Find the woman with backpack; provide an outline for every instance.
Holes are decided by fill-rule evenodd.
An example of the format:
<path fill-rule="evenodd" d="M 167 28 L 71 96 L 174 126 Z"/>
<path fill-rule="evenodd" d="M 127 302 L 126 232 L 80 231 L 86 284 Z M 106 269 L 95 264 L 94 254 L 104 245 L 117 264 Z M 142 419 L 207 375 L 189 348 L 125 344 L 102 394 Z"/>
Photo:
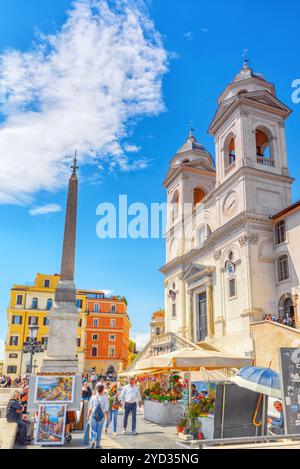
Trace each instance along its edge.
<path fill-rule="evenodd" d="M 109 403 L 109 417 L 106 424 L 105 429 L 105 433 L 107 433 L 109 427 L 111 422 L 113 421 L 113 428 L 114 436 L 117 436 L 117 429 L 118 415 L 121 403 L 118 395 L 117 384 L 114 384 L 111 389 L 107 392 L 107 395 Z"/>
<path fill-rule="evenodd" d="M 103 427 L 104 426 L 105 418 L 108 420 L 108 414 L 109 406 L 108 399 L 104 392 L 104 385 L 100 385 L 96 387 L 96 392 L 94 396 L 90 400 L 88 413 L 87 420 L 90 420 L 92 440 L 90 448 L 93 449 L 99 449 L 102 447 L 100 445 Z"/>

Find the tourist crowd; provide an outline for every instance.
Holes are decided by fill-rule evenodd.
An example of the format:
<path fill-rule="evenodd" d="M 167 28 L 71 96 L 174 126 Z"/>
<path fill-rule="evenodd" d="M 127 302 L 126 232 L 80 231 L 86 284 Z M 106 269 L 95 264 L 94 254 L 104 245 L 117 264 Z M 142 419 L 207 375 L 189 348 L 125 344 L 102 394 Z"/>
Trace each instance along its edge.
<path fill-rule="evenodd" d="M 273 316 L 275 315 L 267 314 L 264 318 L 265 321 L 275 322 L 276 323 L 284 325 L 289 327 L 296 328 L 295 319 L 294 317 L 280 315 L 277 317 Z"/>
<path fill-rule="evenodd" d="M 130 383 L 121 389 L 116 382 L 112 383 L 93 373 L 91 376 L 84 376 L 82 390 L 82 401 L 89 401 L 87 420 L 84 439 L 86 443 L 89 441 L 90 431 L 91 433 L 91 449 L 96 449 L 100 448 L 102 432 L 108 433 L 109 427 L 113 422 L 113 434 L 117 437 L 117 431 L 119 412 L 122 407 L 124 409 L 123 428 L 123 434 L 127 434 L 128 419 L 131 413 L 132 419 L 132 434 L 137 436 L 137 407 L 141 405 L 141 396 L 139 388 L 136 384 L 134 378 L 130 379 Z"/>
<path fill-rule="evenodd" d="M 116 375 L 104 376 L 92 372 L 83 375 L 81 396 L 83 401 L 88 401 L 88 410 L 87 419 L 85 427 L 84 443 L 88 444 L 91 439 L 90 449 L 100 448 L 102 432 L 108 433 L 109 429 L 112 423 L 114 436 L 117 436 L 118 419 L 122 407 L 124 416 L 123 421 L 123 434 L 127 434 L 128 419 L 131 413 L 132 419 L 132 434 L 137 435 L 137 409 L 142 400 L 139 388 L 136 384 L 134 378 L 130 379 L 129 384 L 125 386 L 118 385 Z M 8 422 L 13 422 L 18 425 L 18 429 L 16 441 L 20 446 L 25 446 L 31 442 L 33 438 L 34 428 L 34 419 L 27 412 L 27 406 L 29 387 L 29 381 L 27 377 L 22 378 L 18 377 L 12 382 L 10 378 L 2 376 L 0 382 L 2 387 L 9 387 L 13 386 L 17 388 L 13 393 L 11 398 L 7 406 L 6 417 Z M 70 430 L 71 415 L 67 411 L 66 432 L 66 437 L 68 437 Z M 112 378 L 112 382 L 107 379 Z"/>
<path fill-rule="evenodd" d="M 33 440 L 34 426 L 34 419 L 28 414 L 27 409 L 29 386 L 28 379 L 19 377 L 14 381 L 15 385 L 18 385 L 18 389 L 14 391 L 11 398 L 8 403 L 6 413 L 6 418 L 8 422 L 15 423 L 18 425 L 18 429 L 16 441 L 22 446 L 26 446 L 28 444 Z"/>

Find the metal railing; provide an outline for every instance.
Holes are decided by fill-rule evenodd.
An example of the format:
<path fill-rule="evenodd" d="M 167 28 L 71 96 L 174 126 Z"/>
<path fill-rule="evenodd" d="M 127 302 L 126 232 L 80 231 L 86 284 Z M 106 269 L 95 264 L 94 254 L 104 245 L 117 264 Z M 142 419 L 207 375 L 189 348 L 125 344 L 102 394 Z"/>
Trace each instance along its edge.
<path fill-rule="evenodd" d="M 282 442 L 286 442 L 286 440 L 290 440 L 289 442 L 296 441 L 294 442 L 300 441 L 300 433 L 295 435 L 273 435 L 259 436 L 245 437 L 231 438 L 215 439 L 199 440 L 197 447 L 200 449 L 207 447 L 223 446 L 223 447 L 227 446 L 236 445 L 258 444 Z M 192 449 L 189 445 L 187 441 L 186 443 L 181 442 L 177 442 L 175 446 Z M 195 440 L 193 443 L 193 447 L 195 447 Z"/>
<path fill-rule="evenodd" d="M 273 161 L 272 159 L 262 156 L 257 156 L 257 163 L 261 165 L 263 165 L 269 167 L 275 167 L 274 159 Z"/>

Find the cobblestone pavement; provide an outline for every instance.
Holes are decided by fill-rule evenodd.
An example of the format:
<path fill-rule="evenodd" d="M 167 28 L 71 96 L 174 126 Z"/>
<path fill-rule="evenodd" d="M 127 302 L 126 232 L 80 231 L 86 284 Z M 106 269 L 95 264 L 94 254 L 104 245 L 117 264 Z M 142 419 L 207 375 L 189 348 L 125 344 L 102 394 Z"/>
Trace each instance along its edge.
<path fill-rule="evenodd" d="M 149 422 L 145 421 L 141 412 L 139 412 L 137 420 L 137 427 L 138 435 L 132 435 L 129 431 L 127 435 L 122 435 L 123 425 L 123 415 L 120 415 L 118 419 L 118 429 L 116 437 L 112 435 L 113 428 L 111 424 L 107 435 L 103 433 L 101 445 L 104 450 L 113 449 L 176 449 L 177 436 L 175 427 L 162 427 Z M 82 445 L 83 432 L 74 432 L 72 442 L 64 447 L 55 447 L 55 449 L 87 449 L 87 447 Z M 42 449 L 38 446 L 28 446 L 27 449 Z M 131 419 L 129 419 L 128 430 L 131 430 Z M 14 449 L 21 449 L 17 444 Z"/>

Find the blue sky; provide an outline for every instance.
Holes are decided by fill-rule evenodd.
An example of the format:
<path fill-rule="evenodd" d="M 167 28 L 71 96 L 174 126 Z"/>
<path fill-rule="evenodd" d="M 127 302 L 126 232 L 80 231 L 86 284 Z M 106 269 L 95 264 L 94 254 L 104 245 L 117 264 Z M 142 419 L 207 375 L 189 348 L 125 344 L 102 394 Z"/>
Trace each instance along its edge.
<path fill-rule="evenodd" d="M 162 38 L 162 43 L 156 44 L 161 54 L 154 66 L 158 82 L 162 80 L 162 91 L 151 81 L 146 85 L 156 94 L 152 102 L 142 102 L 140 113 L 128 115 L 119 127 L 115 120 L 117 137 L 111 140 L 112 156 L 110 156 L 108 134 L 101 130 L 103 139 L 107 138 L 107 147 L 101 150 L 105 156 L 100 163 L 90 165 L 91 159 L 85 158 L 83 145 L 80 179 L 76 280 L 78 288 L 109 289 L 128 298 L 133 333 L 148 333 L 151 313 L 163 305 L 163 278 L 158 270 L 165 262 L 164 240 L 99 240 L 96 235 L 96 207 L 102 202 L 117 202 L 119 194 L 127 194 L 129 203 L 140 202 L 147 204 L 165 201 L 165 193 L 162 184 L 170 159 L 185 140 L 191 121 L 198 139 L 214 154 L 213 141 L 206 131 L 216 108 L 216 98 L 242 66 L 242 49 L 248 48 L 252 67 L 276 85 L 278 97 L 294 111 L 287 125 L 287 139 L 291 174 L 298 179 L 294 187 L 293 200 L 300 199 L 298 152 L 299 140 L 300 106 L 291 103 L 292 81 L 300 77 L 298 21 L 300 9 L 299 0 L 273 1 L 214 0 L 210 2 L 195 0 L 152 0 L 149 4 L 149 14 Z M 39 166 L 30 152 L 22 156 L 22 148 L 15 143 L 5 155 L 6 165 L 12 171 L 14 183 L 3 180 L 10 197 L 15 197 L 15 202 L 5 203 L 5 193 L 0 206 L 1 225 L 0 236 L 1 264 L 0 287 L 0 341 L 5 339 L 6 323 L 6 311 L 11 284 L 33 282 L 36 272 L 54 273 L 59 271 L 64 218 L 64 211 L 32 217 L 28 211 L 34 207 L 55 204 L 64 208 L 66 193 L 66 166 L 62 168 L 60 178 Z M 0 53 L 12 58 L 8 50 L 13 48 L 21 53 L 31 50 L 37 31 L 56 36 L 67 19 L 66 11 L 73 3 L 66 0 L 26 0 L 0 0 Z M 80 110 L 76 93 L 68 104 L 70 110 L 74 105 L 75 125 L 66 112 L 54 123 L 72 136 L 69 125 L 77 126 L 80 134 Z M 130 165 L 124 170 L 120 161 L 124 155 L 117 146 L 118 140 L 137 147 L 137 152 L 129 151 Z M 17 102 L 0 115 L 3 125 L 21 111 Z M 169 53 L 168 71 L 163 70 L 163 50 Z M 31 130 L 34 141 L 44 138 L 36 126 Z M 29 78 L 17 77 L 15 71 L 10 78 L 13 84 Z M 18 180 L 17 167 L 23 167 L 24 177 Z M 93 125 L 95 133 L 90 139 L 97 142 L 97 125 Z M 55 132 L 53 138 L 53 154 L 57 147 Z M 63 142 L 68 150 L 72 148 L 72 142 Z M 74 76 L 78 75 L 78 64 L 74 64 Z M 22 90 L 28 92 L 29 84 L 24 83 Z M 124 116 L 124 108 L 120 108 L 120 115 Z M 155 60 L 150 54 L 147 61 Z M 36 179 L 34 185 L 28 178 Z M 117 159 L 119 164 L 111 165 Z"/>

